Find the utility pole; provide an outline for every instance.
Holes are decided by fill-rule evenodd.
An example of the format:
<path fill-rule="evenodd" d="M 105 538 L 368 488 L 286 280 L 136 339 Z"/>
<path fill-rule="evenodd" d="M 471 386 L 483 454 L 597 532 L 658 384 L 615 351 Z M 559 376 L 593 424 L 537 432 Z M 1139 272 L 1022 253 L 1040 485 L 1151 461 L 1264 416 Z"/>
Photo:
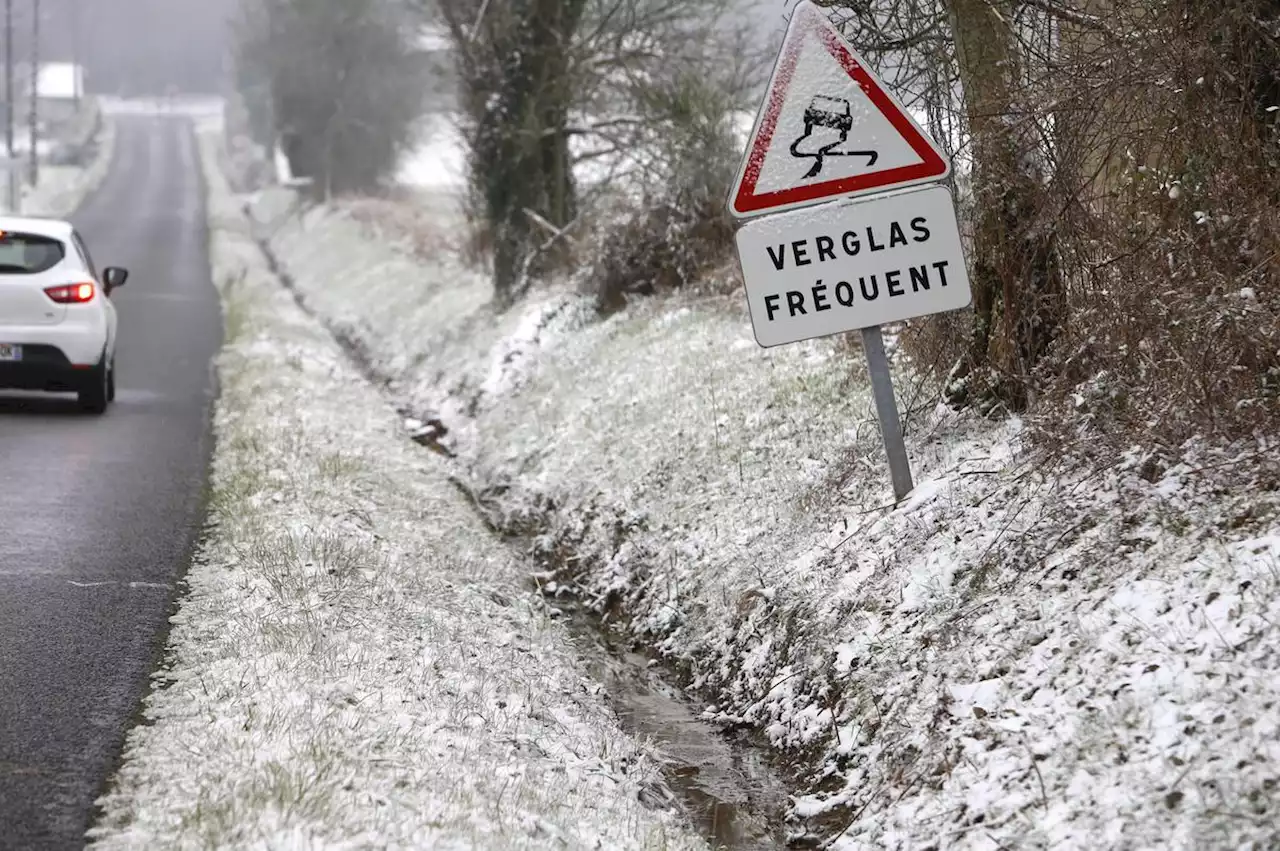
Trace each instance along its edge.
<path fill-rule="evenodd" d="M 82 8 L 79 0 L 74 0 L 71 4 L 71 18 L 70 22 L 71 30 L 73 73 L 73 100 L 76 112 L 79 112 L 81 105 L 82 88 L 81 71 L 81 23 L 80 19 Z"/>
<path fill-rule="evenodd" d="M 29 183 L 33 188 L 37 186 L 39 177 L 38 131 L 40 74 L 40 0 L 33 0 L 33 16 L 32 35 L 33 39 L 30 80 L 31 78 L 30 127 Z"/>
<path fill-rule="evenodd" d="M 5 4 L 5 135 L 7 159 L 6 177 L 8 209 L 12 213 L 19 212 L 18 176 L 16 169 L 14 126 L 14 73 L 12 0 L 4 0 Z"/>

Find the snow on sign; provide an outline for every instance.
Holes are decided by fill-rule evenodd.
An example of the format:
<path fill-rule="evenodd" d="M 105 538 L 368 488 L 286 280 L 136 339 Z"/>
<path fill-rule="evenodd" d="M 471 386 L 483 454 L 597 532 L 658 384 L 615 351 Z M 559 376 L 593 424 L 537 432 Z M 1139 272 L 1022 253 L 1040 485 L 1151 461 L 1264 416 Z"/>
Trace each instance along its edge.
<path fill-rule="evenodd" d="M 831 199 L 878 192 L 945 178 L 951 169 L 947 158 L 841 36 L 821 9 L 806 0 L 795 9 L 729 203 L 731 213 L 740 219 Z"/>
<path fill-rule="evenodd" d="M 764 348 L 961 308 L 970 304 L 971 294 L 952 198 L 946 187 L 933 186 L 855 202 L 841 201 L 756 219 L 741 226 L 736 236 L 755 337 Z"/>

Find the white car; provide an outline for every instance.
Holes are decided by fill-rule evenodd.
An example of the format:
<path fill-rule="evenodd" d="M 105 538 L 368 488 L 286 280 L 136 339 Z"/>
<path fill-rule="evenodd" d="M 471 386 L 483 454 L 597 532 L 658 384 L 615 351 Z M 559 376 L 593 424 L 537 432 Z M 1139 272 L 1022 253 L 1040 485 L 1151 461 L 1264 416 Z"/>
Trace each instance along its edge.
<path fill-rule="evenodd" d="M 109 266 L 99 275 L 84 241 L 69 222 L 53 219 L 0 217 L 0 388 L 77 393 L 80 406 L 91 413 L 103 413 L 115 396 L 115 367 L 117 312 L 109 296 L 128 279 L 127 269 Z"/>

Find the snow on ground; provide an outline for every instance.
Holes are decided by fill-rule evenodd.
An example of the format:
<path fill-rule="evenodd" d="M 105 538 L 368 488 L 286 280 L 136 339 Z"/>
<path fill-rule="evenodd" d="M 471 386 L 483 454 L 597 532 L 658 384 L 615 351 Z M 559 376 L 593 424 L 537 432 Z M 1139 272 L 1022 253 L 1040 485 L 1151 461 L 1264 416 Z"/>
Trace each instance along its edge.
<path fill-rule="evenodd" d="M 188 578 L 188 592 L 175 615 L 165 663 L 145 704 L 145 722 L 130 733 L 122 769 L 102 803 L 106 816 L 91 833 L 99 848 L 524 848 L 677 849 L 706 847 L 683 829 L 674 813 L 641 804 L 666 800 L 651 756 L 620 730 L 558 628 L 522 590 L 522 576 L 512 554 L 486 531 L 436 460 L 403 437 L 396 416 L 313 319 L 308 318 L 269 274 L 221 175 L 207 168 L 211 195 L 211 252 L 224 303 L 227 343 L 218 361 L 223 393 L 217 407 L 210 527 Z M 205 162 L 212 162 L 215 133 L 202 133 Z"/>
<path fill-rule="evenodd" d="M 437 188 L 443 186 L 461 186 L 465 180 L 466 170 L 466 159 L 464 143 L 455 117 L 445 114 L 436 114 L 421 122 L 419 133 L 419 143 L 404 160 L 398 178 L 401 183 L 420 188 Z"/>
<path fill-rule="evenodd" d="M 114 151 L 115 131 L 113 121 L 103 120 L 93 161 L 87 167 L 81 166 L 41 164 L 39 184 L 34 188 L 23 185 L 22 214 L 63 218 L 72 214 L 80 205 L 101 183 L 108 171 Z M 0 205 L 4 204 L 3 175 L 0 172 Z"/>
<path fill-rule="evenodd" d="M 225 105 L 224 99 L 219 96 L 185 95 L 176 94 L 169 96 L 128 97 L 100 96 L 98 99 L 105 114 L 112 115 L 139 115 L 148 116 L 171 115 L 183 115 L 200 121 L 221 116 Z"/>
<path fill-rule="evenodd" d="M 861 360 L 826 340 L 766 351 L 755 347 L 742 301 L 682 296 L 641 302 L 603 322 L 591 322 L 585 299 L 563 289 L 543 293 L 503 315 L 492 311 L 485 277 L 445 251 L 426 263 L 362 225 L 347 208 L 318 208 L 281 217 L 288 200 L 277 191 L 260 198 L 255 215 L 271 221 L 273 250 L 312 306 L 389 378 L 412 409 L 443 414 L 460 455 L 457 466 L 501 523 L 538 532 L 540 549 L 579 595 L 622 606 L 631 633 L 679 663 L 708 702 L 707 717 L 755 727 L 800 764 L 794 814 L 841 849 L 1208 849 L 1280 847 L 1275 809 L 1280 778 L 1280 630 L 1280 456 L 1270 435 L 1246 447 L 1140 447 L 1114 465 L 1055 462 L 1027 449 L 1021 422 L 988 423 L 922 403 L 911 374 L 897 368 L 918 487 L 910 500 L 894 510 Z"/>

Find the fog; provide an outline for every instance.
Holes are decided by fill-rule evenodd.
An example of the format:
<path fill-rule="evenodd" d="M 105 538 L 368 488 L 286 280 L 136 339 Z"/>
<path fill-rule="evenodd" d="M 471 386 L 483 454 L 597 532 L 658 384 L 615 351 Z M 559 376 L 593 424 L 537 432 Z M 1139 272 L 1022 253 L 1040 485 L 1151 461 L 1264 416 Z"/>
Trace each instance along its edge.
<path fill-rule="evenodd" d="M 162 94 L 171 89 L 184 93 L 203 94 L 221 93 L 225 90 L 228 31 L 226 23 L 236 5 L 236 0 L 38 0 L 41 11 L 41 55 L 45 61 L 68 61 L 78 55 L 86 68 L 86 89 L 92 93 L 130 96 Z M 8 0 L 13 3 L 15 59 L 23 62 L 30 56 L 32 11 L 35 0 Z"/>
<path fill-rule="evenodd" d="M 39 2 L 42 17 L 41 52 L 45 61 L 69 61 L 78 56 L 87 69 L 86 86 L 90 93 L 130 96 L 162 94 L 170 90 L 196 94 L 221 94 L 227 87 L 228 22 L 239 0 L 8 0 L 13 4 L 15 59 L 26 62 L 31 53 L 31 9 Z M 790 0 L 736 0 L 742 16 L 759 24 L 762 38 L 776 37 Z"/>

